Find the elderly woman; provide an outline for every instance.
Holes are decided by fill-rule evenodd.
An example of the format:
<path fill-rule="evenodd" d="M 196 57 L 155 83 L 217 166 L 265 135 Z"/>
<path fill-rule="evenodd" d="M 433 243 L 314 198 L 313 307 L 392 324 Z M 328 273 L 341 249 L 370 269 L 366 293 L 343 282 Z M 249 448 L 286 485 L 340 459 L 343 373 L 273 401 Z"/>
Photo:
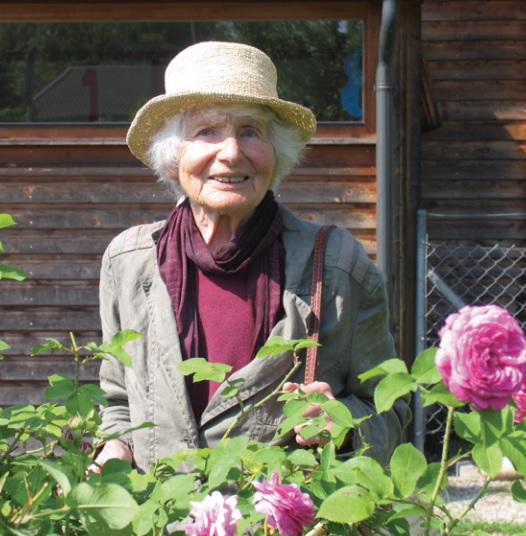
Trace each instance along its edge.
<path fill-rule="evenodd" d="M 270 336 L 298 339 L 307 338 L 310 310 L 313 247 L 318 225 L 302 221 L 275 200 L 273 193 L 298 160 L 316 128 L 315 118 L 307 108 L 279 99 L 276 89 L 277 78 L 274 65 L 264 53 L 252 47 L 235 43 L 205 42 L 187 48 L 173 59 L 166 71 L 166 94 L 152 99 L 138 112 L 126 138 L 131 151 L 171 186 L 179 201 L 165 221 L 131 228 L 114 239 L 104 255 L 100 291 L 102 327 L 106 341 L 119 330 L 134 328 L 144 335 L 128 345 L 134 367 L 125 369 L 116 359 L 102 363 L 100 381 L 110 403 L 103 411 L 103 428 L 107 433 L 123 432 L 148 420 L 156 426 L 134 431 L 106 444 L 96 461 L 100 465 L 112 457 L 128 460 L 143 470 L 179 448 L 215 446 L 240 410 L 236 398 L 221 397 L 223 386 L 210 382 L 190 383 L 177 369 L 183 359 L 199 356 L 233 366 L 229 379 L 244 378 L 239 394 L 247 408 L 274 390 L 292 365 L 289 355 L 254 360 L 255 354 Z M 328 242 L 324 268 L 325 291 L 322 306 L 317 380 L 305 386 L 303 368 L 284 389 L 321 392 L 346 404 L 355 418 L 373 414 L 345 444 L 347 451 L 361 447 L 362 439 L 371 445 L 370 454 L 384 464 L 401 438 L 408 416 L 407 400 L 399 400 L 390 413 L 374 414 L 373 382 L 359 383 L 358 375 L 394 355 L 393 342 L 388 330 L 388 314 L 383 277 L 356 240 L 344 229 L 335 229 Z M 237 433 L 270 443 L 283 416 L 281 404 L 272 399 L 240 423 Z M 298 431 L 292 442 L 302 446 L 320 441 L 318 437 L 305 440 Z"/>

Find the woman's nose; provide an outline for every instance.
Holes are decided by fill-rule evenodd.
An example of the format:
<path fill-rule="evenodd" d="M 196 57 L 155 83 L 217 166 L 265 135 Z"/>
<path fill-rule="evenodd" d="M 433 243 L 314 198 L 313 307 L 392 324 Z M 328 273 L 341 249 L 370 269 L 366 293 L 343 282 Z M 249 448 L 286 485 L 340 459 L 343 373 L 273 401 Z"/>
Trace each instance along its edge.
<path fill-rule="evenodd" d="M 220 149 L 218 153 L 219 158 L 227 161 L 232 162 L 238 161 L 241 157 L 242 153 L 239 141 L 235 135 L 228 135 L 222 140 Z"/>

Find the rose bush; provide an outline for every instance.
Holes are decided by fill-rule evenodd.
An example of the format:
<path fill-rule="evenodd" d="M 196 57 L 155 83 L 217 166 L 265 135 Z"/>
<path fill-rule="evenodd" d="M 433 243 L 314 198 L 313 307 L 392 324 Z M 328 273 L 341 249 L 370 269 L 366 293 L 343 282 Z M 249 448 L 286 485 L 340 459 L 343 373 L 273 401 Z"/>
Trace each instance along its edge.
<path fill-rule="evenodd" d="M 305 419 L 303 415 L 310 404 L 317 404 L 333 426 L 321 447 L 293 450 L 257 443 L 235 433 L 236 421 L 217 447 L 181 450 L 153 465 L 148 474 L 140 474 L 125 461 L 108 460 L 98 472 L 92 471 L 97 446 L 118 436 L 101 433 L 98 408 L 107 403 L 99 386 L 80 384 L 80 367 L 94 359 L 107 359 L 111 354 L 128 367 L 132 362 L 124 346 L 140 334 L 130 330 L 116 334 L 111 341 L 78 346 L 73 335 L 69 347 L 52 338 L 32 349 L 34 357 L 52 351 L 70 354 L 75 364 L 74 379 L 58 374 L 50 376 L 45 403 L 37 407 L 27 404 L 0 409 L 0 534 L 19 536 L 81 535 L 100 536 L 158 536 L 169 530 L 175 534 L 194 536 L 231 536 L 249 533 L 258 536 L 389 534 L 410 534 L 409 518 L 420 522 L 421 534 L 451 534 L 460 520 L 482 496 L 507 457 L 522 476 L 526 476 L 526 386 L 524 382 L 526 337 L 507 312 L 495 306 L 466 308 L 449 318 L 440 334 L 440 349 L 428 349 L 418 356 L 409 370 L 403 360 L 391 359 L 360 376 L 361 381 L 382 375 L 375 391 L 376 411 L 388 411 L 398 397 L 419 390 L 423 406 L 440 403 L 448 408 L 441 461 L 432 464 L 410 443 L 399 445 L 386 468 L 367 456 L 367 444 L 360 451 L 339 456 L 336 449 L 349 429 L 358 434 L 361 420 L 355 419 L 344 405 L 318 394 L 274 392 L 284 403 L 285 418 L 276 436 L 286 435 Z M 485 486 L 464 511 L 452 516 L 440 495 L 447 485 L 448 470 L 461 458 L 471 458 L 487 475 Z M 287 351 L 291 357 L 291 371 L 282 383 L 301 365 L 302 351 L 313 342 L 272 339 L 257 354 L 273 356 Z M 183 364 L 180 372 L 215 381 L 225 381 L 226 366 L 192 358 Z M 449 456 L 450 438 L 453 431 L 470 446 Z M 514 499 L 526 502 L 526 490 L 518 480 L 512 486 Z M 237 382 L 227 389 L 228 396 L 236 396 Z M 319 432 L 324 424 L 316 422 Z"/>

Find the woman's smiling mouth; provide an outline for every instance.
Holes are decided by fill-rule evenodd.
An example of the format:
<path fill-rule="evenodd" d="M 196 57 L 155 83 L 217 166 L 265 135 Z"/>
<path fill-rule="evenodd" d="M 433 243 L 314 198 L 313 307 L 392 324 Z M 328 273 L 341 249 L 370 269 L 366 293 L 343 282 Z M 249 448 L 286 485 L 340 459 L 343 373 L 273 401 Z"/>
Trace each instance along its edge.
<path fill-rule="evenodd" d="M 221 176 L 211 177 L 212 180 L 222 183 L 240 183 L 248 179 L 248 177 L 246 176 L 237 176 L 233 177 Z"/>

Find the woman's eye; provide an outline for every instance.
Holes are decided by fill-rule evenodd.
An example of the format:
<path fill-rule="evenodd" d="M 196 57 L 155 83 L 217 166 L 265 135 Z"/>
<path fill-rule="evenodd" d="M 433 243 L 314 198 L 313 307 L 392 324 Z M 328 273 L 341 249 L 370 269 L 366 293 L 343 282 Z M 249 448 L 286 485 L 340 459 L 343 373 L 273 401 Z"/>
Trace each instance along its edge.
<path fill-rule="evenodd" d="M 213 132 L 211 128 L 202 128 L 204 129 L 200 129 L 197 134 L 198 137 L 206 137 L 210 136 Z"/>
<path fill-rule="evenodd" d="M 242 132 L 242 136 L 250 138 L 259 137 L 259 133 L 257 129 L 250 127 L 246 127 Z"/>

